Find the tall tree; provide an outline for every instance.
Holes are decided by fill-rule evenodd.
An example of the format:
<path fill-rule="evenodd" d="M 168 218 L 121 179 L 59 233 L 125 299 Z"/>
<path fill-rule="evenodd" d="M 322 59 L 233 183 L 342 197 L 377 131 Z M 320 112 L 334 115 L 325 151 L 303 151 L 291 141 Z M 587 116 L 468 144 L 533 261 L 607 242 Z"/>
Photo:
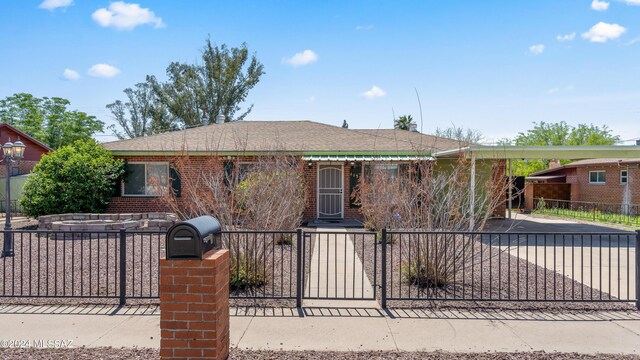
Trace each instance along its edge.
<path fill-rule="evenodd" d="M 456 140 L 463 143 L 478 143 L 483 139 L 483 135 L 480 131 L 472 129 L 467 129 L 453 125 L 453 126 L 444 129 L 438 128 L 436 129 L 435 136 Z"/>
<path fill-rule="evenodd" d="M 149 82 L 137 83 L 134 88 L 128 88 L 123 91 L 127 97 L 126 103 L 119 100 L 106 106 L 111 112 L 115 121 L 123 131 L 118 130 L 114 124 L 108 127 L 119 139 L 133 138 L 150 135 L 178 129 L 179 126 L 163 104 L 159 102 L 157 97 L 153 94 L 153 87 Z"/>
<path fill-rule="evenodd" d="M 518 146 L 555 146 L 568 145 L 572 146 L 595 145 L 612 145 L 620 141 L 620 137 L 612 134 L 611 130 L 605 125 L 600 127 L 590 124 L 580 124 L 574 127 L 563 121 L 558 123 L 534 123 L 534 128 L 518 134 L 513 142 Z M 524 160 L 514 161 L 513 166 L 515 175 L 526 176 L 534 172 L 540 171 L 548 168 L 550 159 L 542 159 L 538 160 Z M 566 164 L 572 160 L 563 160 L 560 164 Z"/>
<path fill-rule="evenodd" d="M 208 123 L 215 122 L 215 115 L 225 115 L 225 121 L 243 120 L 252 110 L 253 104 L 242 112 L 240 106 L 245 100 L 250 90 L 257 84 L 264 73 L 263 66 L 254 55 L 250 55 L 245 42 L 239 47 L 230 48 L 225 45 L 212 45 L 211 40 L 207 39 L 202 55 L 202 64 L 189 64 L 174 62 L 169 65 L 166 70 L 168 81 L 161 83 L 153 76 L 147 76 L 148 81 L 152 84 L 154 93 L 161 103 L 165 105 L 170 114 L 179 120 L 184 128 L 202 125 L 203 113 L 207 115 Z"/>
<path fill-rule="evenodd" d="M 87 140 L 96 133 L 103 131 L 105 123 L 81 111 L 67 109 L 71 101 L 57 97 L 47 97 L 39 98 L 27 93 L 17 93 L 0 101 L 0 118 L 36 139 L 55 149 L 71 144 L 79 140 Z"/>
<path fill-rule="evenodd" d="M 413 121 L 413 119 L 411 115 L 403 115 L 398 117 L 398 118 L 394 120 L 394 127 L 395 129 L 406 130 L 410 130 L 410 125 Z"/>
<path fill-rule="evenodd" d="M 349 126 L 346 120 L 343 120 L 342 128 L 349 128 Z"/>

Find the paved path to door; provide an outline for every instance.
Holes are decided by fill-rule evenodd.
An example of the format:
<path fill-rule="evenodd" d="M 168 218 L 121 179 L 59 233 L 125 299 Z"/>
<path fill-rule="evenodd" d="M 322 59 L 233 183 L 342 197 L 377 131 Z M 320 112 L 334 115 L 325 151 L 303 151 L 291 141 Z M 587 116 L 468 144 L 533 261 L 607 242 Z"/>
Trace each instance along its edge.
<path fill-rule="evenodd" d="M 621 237 L 608 235 L 605 233 L 619 233 L 625 230 L 570 220 L 531 216 L 516 213 L 514 221 L 502 220 L 492 223 L 489 230 L 494 231 L 523 232 L 554 232 L 601 233 L 606 234 L 587 237 L 582 241 L 580 236 L 569 236 L 555 235 L 555 244 L 552 236 L 529 237 L 529 245 L 527 247 L 524 236 L 520 241 L 520 247 L 514 246 L 494 246 L 509 252 L 513 255 L 573 279 L 586 285 L 621 299 L 635 299 L 635 259 L 636 255 L 635 238 L 633 234 Z M 513 244 L 518 243 L 514 237 Z M 584 294 L 588 298 L 590 294 Z"/>
<path fill-rule="evenodd" d="M 362 262 L 356 251 L 353 241 L 343 228 L 319 228 L 315 230 L 321 234 L 310 236 L 315 237 L 309 268 L 309 273 L 305 287 L 305 298 L 373 298 L 374 294 L 373 288 L 364 270 Z M 306 305 L 317 304 L 317 300 L 304 300 Z M 331 303 L 325 303 L 324 306 L 331 306 Z"/>
<path fill-rule="evenodd" d="M 432 351 L 439 350 L 455 352 L 525 352 L 536 351 L 559 352 L 640 354 L 640 312 L 597 312 L 570 314 L 535 312 L 513 312 L 414 310 L 391 310 L 387 312 L 377 309 L 303 307 L 300 313 L 294 308 L 258 309 L 233 308 L 231 312 L 230 337 L 232 346 L 244 349 L 360 351 L 378 350 L 387 351 Z M 35 340 L 73 340 L 73 346 L 152 347 L 160 347 L 159 313 L 157 307 L 128 307 L 116 311 L 116 307 L 106 306 L 77 307 L 67 306 L 25 306 L 3 305 L 0 309 L 0 339 Z"/>

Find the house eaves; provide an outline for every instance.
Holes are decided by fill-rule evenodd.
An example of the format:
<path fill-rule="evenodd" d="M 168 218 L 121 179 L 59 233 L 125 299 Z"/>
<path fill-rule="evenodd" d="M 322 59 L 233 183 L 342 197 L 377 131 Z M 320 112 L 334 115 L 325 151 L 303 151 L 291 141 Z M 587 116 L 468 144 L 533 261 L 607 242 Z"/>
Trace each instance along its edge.
<path fill-rule="evenodd" d="M 469 159 L 473 153 L 476 159 L 551 159 L 566 160 L 600 158 L 617 158 L 621 159 L 636 158 L 640 157 L 640 146 L 635 145 L 629 146 L 618 146 L 614 145 L 606 146 L 515 146 L 511 145 L 503 146 L 493 146 L 479 145 L 456 149 L 436 152 L 432 155 L 437 158 L 455 158 L 462 155 Z"/>

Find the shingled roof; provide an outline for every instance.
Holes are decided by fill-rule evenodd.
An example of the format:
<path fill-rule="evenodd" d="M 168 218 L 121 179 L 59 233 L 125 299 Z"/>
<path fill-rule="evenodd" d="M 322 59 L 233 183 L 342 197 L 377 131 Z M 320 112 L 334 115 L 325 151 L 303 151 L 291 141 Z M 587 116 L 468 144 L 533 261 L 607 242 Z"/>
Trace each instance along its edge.
<path fill-rule="evenodd" d="M 300 153 L 353 154 L 357 153 L 388 154 L 405 154 L 419 152 L 439 151 L 460 148 L 460 143 L 455 140 L 402 130 L 389 129 L 371 130 L 348 129 L 310 121 L 238 121 L 211 125 L 143 137 L 105 143 L 104 146 L 117 154 L 150 153 L 164 152 L 173 153 L 185 151 L 191 152 L 214 152 L 223 153 L 283 151 Z"/>

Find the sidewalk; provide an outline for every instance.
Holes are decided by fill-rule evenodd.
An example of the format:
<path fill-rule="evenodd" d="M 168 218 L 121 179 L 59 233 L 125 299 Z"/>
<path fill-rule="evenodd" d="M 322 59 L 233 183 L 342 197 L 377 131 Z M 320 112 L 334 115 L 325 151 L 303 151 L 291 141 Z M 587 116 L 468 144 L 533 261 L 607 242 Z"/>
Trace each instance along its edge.
<path fill-rule="evenodd" d="M 569 314 L 556 314 L 540 312 L 475 312 L 428 310 L 391 310 L 387 312 L 371 308 L 338 308 L 304 307 L 299 314 L 297 309 L 285 308 L 268 309 L 234 308 L 231 314 L 231 345 L 242 349 L 359 351 L 370 350 L 434 351 L 439 350 L 457 352 L 518 351 L 576 352 L 585 354 L 608 353 L 640 354 L 640 312 L 600 312 Z M 159 347 L 159 310 L 154 306 L 127 307 L 119 310 L 112 306 L 75 307 L 71 306 L 29 306 L 1 305 L 0 310 L 0 340 L 73 340 L 73 346 L 152 347 Z"/>

